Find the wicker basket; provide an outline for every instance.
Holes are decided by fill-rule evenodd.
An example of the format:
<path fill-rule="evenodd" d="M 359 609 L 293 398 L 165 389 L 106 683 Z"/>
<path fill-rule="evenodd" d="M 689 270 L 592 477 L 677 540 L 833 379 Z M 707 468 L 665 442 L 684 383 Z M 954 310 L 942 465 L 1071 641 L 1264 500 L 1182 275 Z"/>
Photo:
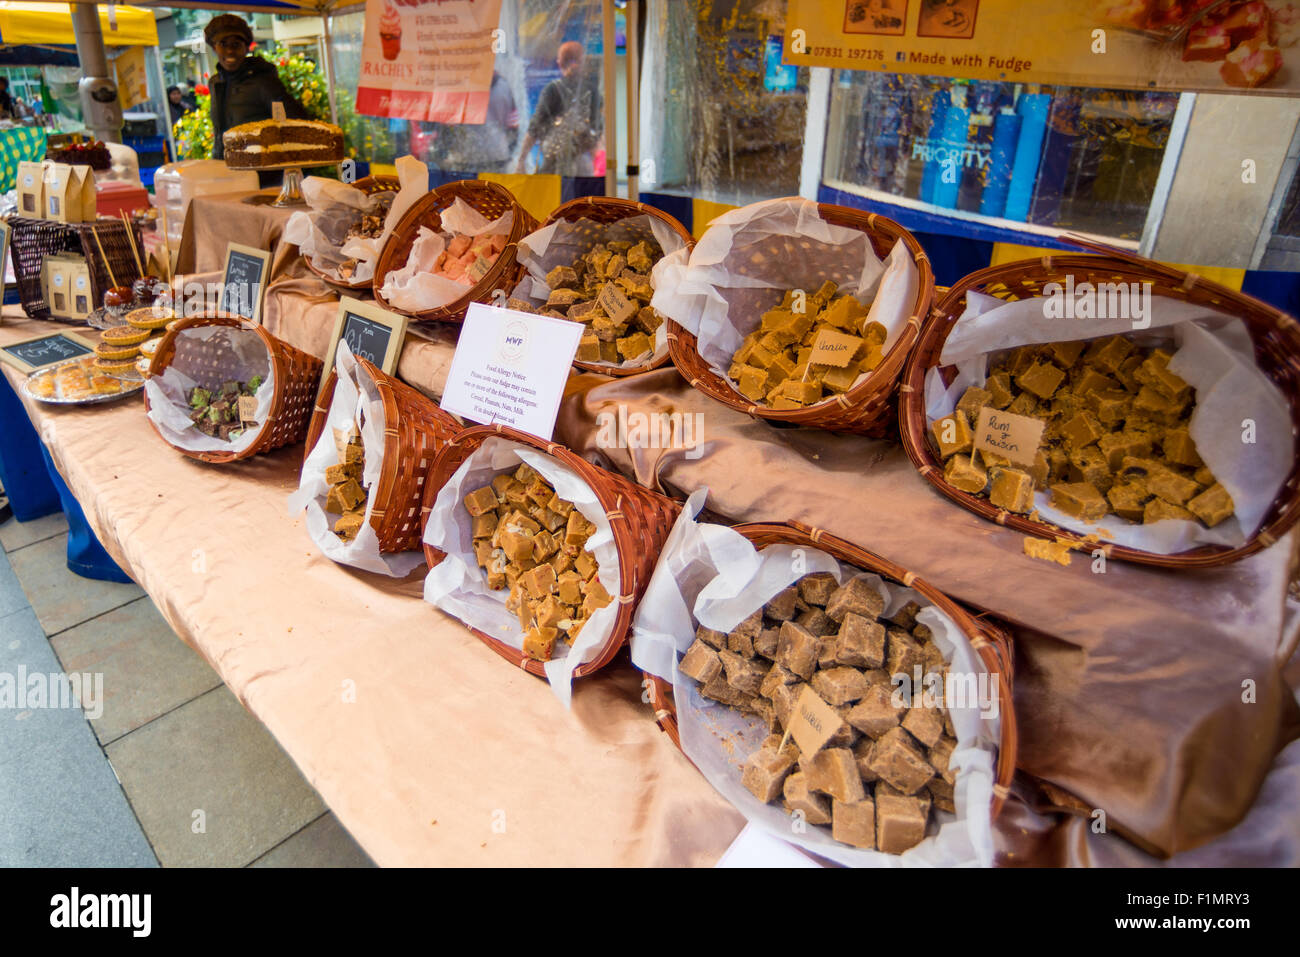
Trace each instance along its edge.
<path fill-rule="evenodd" d="M 313 264 L 309 257 L 303 255 L 303 262 L 308 270 L 333 288 L 343 291 L 350 292 L 371 289 L 372 280 L 348 282 L 335 278 Z M 395 193 L 400 190 L 400 180 L 393 176 L 368 176 L 356 181 L 353 186 L 368 195 L 389 192 Z"/>
<path fill-rule="evenodd" d="M 373 379 L 383 404 L 385 420 L 383 461 L 379 480 L 372 493 L 371 525 L 377 534 L 381 553 L 393 553 L 421 549 L 423 492 L 426 478 L 437 452 L 464 428 L 457 420 L 415 389 L 384 373 L 364 358 L 357 357 L 358 366 Z M 312 414 L 305 445 L 304 460 L 316 445 L 326 424 L 338 374 L 331 372 Z"/>
<path fill-rule="evenodd" d="M 101 245 L 119 285 L 130 285 L 140 274 L 125 226 L 121 220 L 107 218 L 91 223 L 70 224 L 23 217 L 11 217 L 8 222 L 12 229 L 10 249 L 21 302 L 27 315 L 35 319 L 50 319 L 49 305 L 43 299 L 40 278 L 42 263 L 47 256 L 61 252 L 74 252 L 84 256 L 89 266 L 94 306 L 102 305 L 104 293 L 114 285 L 100 253 Z M 143 249 L 138 225 L 132 224 L 136 249 Z"/>
<path fill-rule="evenodd" d="M 573 678 L 589 675 L 609 663 L 627 640 L 635 607 L 650 579 L 660 551 L 681 509 L 677 503 L 613 473 L 597 467 L 564 447 L 500 425 L 470 427 L 449 440 L 433 463 L 424 491 L 423 518 L 426 523 L 439 492 L 463 462 L 489 438 L 496 436 L 545 452 L 578 474 L 592 489 L 609 518 L 618 555 L 621 594 L 615 598 L 619 605 L 612 632 L 595 657 L 574 669 Z M 544 663 L 524 657 L 520 650 L 475 629 L 470 630 L 513 664 L 539 676 L 545 676 Z M 430 569 L 442 561 L 443 553 L 425 543 L 424 549 Z"/>
<path fill-rule="evenodd" d="M 623 219 L 644 215 L 652 217 L 668 226 L 684 240 L 688 250 L 693 249 L 695 241 L 692 235 L 679 221 L 654 207 L 622 198 L 597 196 L 578 198 L 563 204 L 553 211 L 542 226 L 547 226 L 558 221 L 574 222 L 584 218 L 600 224 L 610 224 Z M 662 356 L 633 367 L 622 367 L 596 362 L 574 361 L 574 365 L 584 370 L 617 377 L 642 373 L 667 365 L 671 360 L 670 354 L 666 351 Z"/>
<path fill-rule="evenodd" d="M 1009 301 L 1039 296 L 1045 283 L 1062 282 L 1071 274 L 1076 282 L 1151 282 L 1153 293 L 1217 309 L 1242 319 L 1250 334 L 1259 366 L 1289 400 L 1294 429 L 1300 430 L 1300 328 L 1295 319 L 1257 300 L 1184 271 L 1106 247 L 1092 247 L 1106 250 L 1106 255 L 1066 254 L 1012 262 L 980 270 L 959 280 L 939 302 L 924 328 L 904 374 L 900 404 L 900 429 L 907 454 L 922 475 L 944 495 L 982 517 L 1032 536 L 1076 542 L 1086 553 L 1099 549 L 1108 557 L 1169 568 L 1217 566 L 1230 563 L 1268 547 L 1284 535 L 1300 517 L 1300 461 L 1295 464 L 1257 532 L 1247 542 L 1237 547 L 1206 545 L 1171 555 L 1159 555 L 1125 546 L 1088 540 L 1083 535 L 996 508 L 987 499 L 961 491 L 945 482 L 942 463 L 930 445 L 925 412 L 924 382 L 929 369 L 937 365 L 946 339 L 963 312 L 968 289 Z M 951 381 L 952 370 L 940 370 L 946 381 Z"/>
<path fill-rule="evenodd" d="M 470 302 L 488 302 L 498 288 L 508 296 L 516 285 L 519 273 L 516 251 L 518 241 L 536 228 L 536 221 L 506 188 L 490 181 L 460 180 L 438 187 L 415 203 L 400 220 L 385 243 L 375 270 L 372 286 L 376 300 L 385 307 L 410 316 L 417 321 L 438 321 L 461 322 Z M 512 210 L 514 215 L 506 246 L 483 278 L 460 297 L 447 304 L 417 313 L 409 313 L 392 306 L 380 293 L 388 273 L 405 266 L 421 225 L 437 231 L 441 224 L 441 213 L 452 205 L 458 197 L 491 221 Z"/>
<path fill-rule="evenodd" d="M 164 335 L 150 365 L 150 377 L 161 375 L 175 358 L 177 335 L 184 330 L 204 326 L 227 326 L 255 332 L 264 343 L 274 374 L 275 392 L 268 418 L 257 439 L 241 452 L 200 452 L 176 449 L 189 457 L 212 463 L 227 463 L 271 451 L 302 439 L 308 427 L 323 365 L 321 360 L 292 346 L 269 333 L 265 328 L 236 317 L 220 314 L 207 314 L 180 319 Z M 230 346 L 215 337 L 202 345 L 203 354 L 196 356 L 218 381 L 227 378 L 222 368 L 230 368 L 235 360 Z M 147 389 L 145 395 L 146 412 L 150 409 Z"/>
<path fill-rule="evenodd" d="M 754 524 L 737 525 L 734 530 L 749 540 L 760 550 L 774 544 L 787 544 L 820 550 L 843 562 L 915 590 L 952 620 L 962 631 L 991 674 L 998 679 L 999 711 L 1001 732 L 995 780 L 993 814 L 999 813 L 1008 794 L 1015 767 L 1018 739 L 1011 689 L 1015 656 L 1010 637 L 1004 629 L 987 618 L 976 616 L 913 573 L 873 553 L 826 532 L 797 523 L 781 524 Z M 643 676 L 651 682 L 651 702 L 657 722 L 676 746 L 681 747 L 672 684 L 646 672 Z"/>
<path fill-rule="evenodd" d="M 875 252 L 883 261 L 900 240 L 909 251 L 918 270 L 918 286 L 905 328 L 879 366 L 847 392 L 802 409 L 778 410 L 756 403 L 739 393 L 725 378 L 718 376 L 698 353 L 697 337 L 670 319 L 668 329 L 671 356 L 679 371 L 694 387 L 726 405 L 756 417 L 810 427 L 882 437 L 891 433 L 895 420 L 895 393 L 907 358 L 919 334 L 922 321 L 928 314 L 933 300 L 934 278 L 928 257 L 912 233 L 888 218 L 847 207 L 818 203 L 820 217 L 833 225 L 860 230 L 869 236 Z M 773 249 L 773 255 L 779 257 L 783 250 Z M 788 202 L 804 202 L 794 198 Z"/>

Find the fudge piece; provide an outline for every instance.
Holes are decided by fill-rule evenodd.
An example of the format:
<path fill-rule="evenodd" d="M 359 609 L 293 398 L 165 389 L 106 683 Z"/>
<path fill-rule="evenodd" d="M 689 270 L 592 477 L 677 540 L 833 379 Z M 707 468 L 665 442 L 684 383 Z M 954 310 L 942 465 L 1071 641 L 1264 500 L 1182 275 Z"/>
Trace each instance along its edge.
<path fill-rule="evenodd" d="M 763 625 L 763 613 L 761 608 L 748 616 L 735 626 L 732 630 L 731 634 L 737 634 L 746 636 L 750 638 L 755 638 L 761 633 Z"/>
<path fill-rule="evenodd" d="M 851 579 L 836 590 L 828 601 L 825 609 L 827 617 L 840 624 L 848 613 L 854 613 L 874 620 L 884 609 L 884 599 L 876 589 L 862 575 Z"/>
<path fill-rule="evenodd" d="M 834 576 L 826 571 L 803 576 L 797 584 L 799 597 L 809 605 L 825 606 L 832 594 L 838 586 Z"/>
<path fill-rule="evenodd" d="M 725 674 L 717 674 L 709 681 L 700 687 L 700 694 L 705 697 L 733 707 L 739 705 L 746 699 L 747 695 L 727 682 Z"/>
<path fill-rule="evenodd" d="M 928 752 L 928 761 L 935 770 L 938 776 L 950 784 L 954 783 L 956 778 L 956 770 L 949 767 L 951 758 L 956 748 L 956 740 L 946 733 Z"/>
<path fill-rule="evenodd" d="M 1073 366 L 1086 347 L 1086 343 L 1081 340 L 1071 340 L 1051 343 L 1047 345 L 1046 352 L 1062 367 L 1068 369 Z"/>
<path fill-rule="evenodd" d="M 892 675 L 905 674 L 911 677 L 916 666 L 921 665 L 924 659 L 919 643 L 910 635 L 900 629 L 888 629 L 887 634 L 886 671 Z"/>
<path fill-rule="evenodd" d="M 1098 371 L 1109 374 L 1114 373 L 1133 348 L 1133 344 L 1125 337 L 1119 335 L 1093 341 L 1088 347 L 1084 355 L 1085 363 Z"/>
<path fill-rule="evenodd" d="M 722 662 L 718 653 L 701 640 L 697 638 L 680 661 L 678 668 L 681 673 L 702 684 L 709 682 L 722 671 Z"/>
<path fill-rule="evenodd" d="M 973 434 L 968 420 L 965 414 L 955 410 L 951 415 L 936 419 L 930 427 L 941 457 L 945 459 L 954 454 L 971 452 L 973 442 Z"/>
<path fill-rule="evenodd" d="M 769 803 L 782 794 L 784 782 L 795 764 L 795 760 L 789 753 L 771 749 L 763 748 L 751 755 L 744 764 L 742 774 L 742 785 L 763 803 Z"/>
<path fill-rule="evenodd" d="M 866 796 L 853 754 L 848 748 L 831 748 L 827 747 L 811 756 L 804 755 L 799 758 L 799 766 L 806 776 L 807 788 L 827 794 L 841 801 L 862 801 Z"/>
<path fill-rule="evenodd" d="M 1068 515 L 1086 522 L 1095 522 L 1107 515 L 1107 503 L 1095 487 L 1085 481 L 1074 483 L 1061 483 L 1051 486 L 1051 505 Z"/>
<path fill-rule="evenodd" d="M 819 651 L 817 665 L 822 670 L 834 668 L 839 664 L 837 656 L 838 648 L 838 638 L 834 637 L 820 638 Z"/>
<path fill-rule="evenodd" d="M 1102 436 L 1098 442 L 1098 448 L 1105 457 L 1108 468 L 1115 472 L 1121 469 L 1125 458 L 1144 458 L 1150 455 L 1152 450 L 1151 436 L 1147 433 L 1126 429 Z"/>
<path fill-rule="evenodd" d="M 985 385 L 990 397 L 987 404 L 997 409 L 1004 409 L 1010 404 L 1014 397 L 1011 388 L 1011 382 L 1009 374 L 1002 372 L 988 376 Z"/>
<path fill-rule="evenodd" d="M 1082 411 L 1077 413 L 1061 426 L 1061 435 L 1068 449 L 1081 449 L 1100 439 L 1106 432 L 1102 425 L 1090 411 Z"/>
<path fill-rule="evenodd" d="M 790 671 L 804 679 L 810 678 L 815 670 L 820 650 L 820 639 L 795 622 L 787 621 L 782 623 L 778 637 L 776 660 Z"/>
<path fill-rule="evenodd" d="M 790 774 L 784 781 L 783 792 L 786 803 L 792 811 L 802 811 L 806 822 L 817 825 L 824 825 L 832 822 L 830 801 L 808 787 L 807 776 L 800 771 Z"/>
<path fill-rule="evenodd" d="M 358 534 L 364 522 L 364 509 L 356 509 L 345 513 L 333 524 L 333 531 L 345 540 L 351 540 Z"/>
<path fill-rule="evenodd" d="M 1028 513 L 1033 506 L 1034 480 L 1028 473 L 1015 469 L 999 468 L 994 470 L 993 480 L 989 493 L 989 502 L 995 506 L 1012 512 Z"/>
<path fill-rule="evenodd" d="M 920 843 L 925 838 L 926 818 L 920 801 L 910 797 L 882 793 L 875 796 L 876 834 L 876 848 L 884 853 L 900 854 Z"/>
<path fill-rule="evenodd" d="M 696 633 L 696 638 L 715 649 L 721 650 L 727 648 L 727 635 L 722 632 L 707 628 L 703 626 L 698 626 Z"/>
<path fill-rule="evenodd" d="M 763 629 L 758 637 L 753 640 L 753 650 L 755 654 L 768 659 L 774 659 L 777 651 L 779 632 L 777 627 Z"/>
<path fill-rule="evenodd" d="M 1153 494 L 1169 502 L 1180 506 L 1185 505 L 1200 489 L 1195 482 L 1180 475 L 1168 469 L 1163 469 L 1159 473 L 1149 476 L 1146 483 L 1147 489 Z"/>
<path fill-rule="evenodd" d="M 848 704 L 859 700 L 865 695 L 871 686 L 862 673 L 855 668 L 842 666 L 818 671 L 812 675 L 811 684 L 814 690 L 829 704 L 833 706 Z"/>
<path fill-rule="evenodd" d="M 779 685 L 770 697 L 780 724 L 784 727 L 789 727 L 791 717 L 794 711 L 795 703 L 806 685 L 802 682 Z"/>
<path fill-rule="evenodd" d="M 1153 498 L 1144 506 L 1143 523 L 1148 524 L 1167 519 L 1194 520 L 1196 516 L 1190 511 L 1182 507 L 1165 501 L 1159 498 Z"/>
<path fill-rule="evenodd" d="M 872 849 L 876 847 L 875 803 L 872 797 L 868 796 L 863 800 L 855 802 L 833 801 L 833 812 L 832 835 L 835 840 L 859 848 Z"/>
<path fill-rule="evenodd" d="M 727 649 L 746 658 L 753 658 L 755 654 L 752 638 L 745 634 L 734 632 L 727 635 Z"/>
<path fill-rule="evenodd" d="M 852 612 L 847 612 L 841 623 L 836 642 L 836 659 L 840 664 L 877 669 L 884 663 L 886 636 L 884 625 Z"/>
<path fill-rule="evenodd" d="M 795 603 L 798 592 L 794 585 L 784 589 L 771 599 L 763 608 L 763 614 L 767 617 L 779 621 L 791 620 L 795 614 Z"/>
<path fill-rule="evenodd" d="M 883 780 L 904 794 L 913 794 L 922 787 L 933 777 L 934 771 L 912 737 L 900 727 L 894 727 L 877 738 L 870 766 L 871 770 Z"/>
<path fill-rule="evenodd" d="M 795 622 L 815 636 L 820 637 L 837 634 L 838 624 L 828 616 L 822 608 L 814 607 L 796 617 Z"/>
<path fill-rule="evenodd" d="M 1038 401 L 1034 395 L 1026 390 L 1017 395 L 1008 406 L 1006 411 L 1013 414 L 1025 416 L 1036 416 L 1039 411 Z"/>
<path fill-rule="evenodd" d="M 970 455 L 957 454 L 950 457 L 945 464 L 944 478 L 947 483 L 958 490 L 973 494 L 982 493 L 987 483 L 987 473 L 983 465 L 973 461 Z"/>
<path fill-rule="evenodd" d="M 937 776 L 927 783 L 926 789 L 931 797 L 934 808 L 955 814 L 955 789 L 953 784 L 941 777 Z"/>
<path fill-rule="evenodd" d="M 1190 468 L 1199 468 L 1204 464 L 1197 452 L 1189 431 L 1185 426 L 1168 430 L 1165 434 L 1162 444 L 1162 450 L 1166 459 L 1175 464 L 1186 466 Z"/>
<path fill-rule="evenodd" d="M 770 699 L 774 697 L 778 688 L 786 685 L 793 684 L 799 681 L 799 677 L 779 664 L 773 664 L 766 674 L 760 686 L 759 694 Z"/>
<path fill-rule="evenodd" d="M 1232 515 L 1234 510 L 1234 504 L 1229 494 L 1221 484 L 1216 482 L 1207 489 L 1187 502 L 1187 509 L 1191 512 L 1208 527 L 1213 527 Z"/>
<path fill-rule="evenodd" d="M 523 653 L 528 657 L 535 660 L 548 660 L 552 657 L 555 641 L 559 631 L 555 628 L 538 626 L 529 629 L 524 636 L 522 646 Z"/>
<path fill-rule="evenodd" d="M 956 405 L 956 410 L 961 411 L 969 422 L 977 421 L 980 409 L 989 404 L 992 397 L 992 392 L 977 386 L 970 386 L 965 391 Z"/>
<path fill-rule="evenodd" d="M 1071 479 L 1076 482 L 1087 482 L 1097 489 L 1100 493 L 1104 493 L 1113 485 L 1114 479 L 1104 455 L 1099 447 L 1091 446 L 1069 452 Z"/>
<path fill-rule="evenodd" d="M 908 732 L 921 744 L 927 747 L 932 747 L 938 743 L 943 733 L 943 722 L 939 709 L 934 707 L 912 706 L 904 717 L 901 723 L 901 727 Z"/>
<path fill-rule="evenodd" d="M 857 704 L 851 709 L 846 718 L 851 726 L 872 738 L 879 738 L 897 726 L 908 709 L 901 705 L 895 705 L 891 686 L 872 683 Z"/>
<path fill-rule="evenodd" d="M 853 751 L 859 774 L 864 783 L 870 783 L 878 780 L 878 776 L 869 768 L 874 752 L 875 740 L 870 737 L 864 737 L 853 747 Z"/>
<path fill-rule="evenodd" d="M 738 690 L 748 694 L 758 694 L 763 680 L 768 670 L 763 664 L 750 658 L 746 658 L 733 652 L 724 650 L 717 653 L 721 660 L 726 673 L 727 683 Z"/>
<path fill-rule="evenodd" d="M 1142 522 L 1144 513 L 1144 504 L 1151 496 L 1143 484 L 1136 482 L 1117 482 L 1106 494 L 1107 501 L 1116 515 L 1132 522 Z"/>
<path fill-rule="evenodd" d="M 1016 383 L 1019 387 L 1032 393 L 1041 399 L 1050 399 L 1055 393 L 1065 378 L 1065 373 L 1049 361 L 1036 361 L 1036 362 L 1016 377 Z"/>

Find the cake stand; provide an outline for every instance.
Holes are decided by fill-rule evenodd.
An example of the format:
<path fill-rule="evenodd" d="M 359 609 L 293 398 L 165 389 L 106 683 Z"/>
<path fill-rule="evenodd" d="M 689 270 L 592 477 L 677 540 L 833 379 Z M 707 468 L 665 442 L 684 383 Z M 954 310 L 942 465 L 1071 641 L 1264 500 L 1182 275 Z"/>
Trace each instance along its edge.
<path fill-rule="evenodd" d="M 268 204 L 276 208 L 307 206 L 301 192 L 302 178 L 302 170 L 304 166 L 323 166 L 341 163 L 344 157 L 340 154 L 332 154 L 322 157 L 319 161 L 314 159 L 309 163 L 298 161 L 256 166 L 232 166 L 227 162 L 228 169 L 251 170 L 256 172 L 282 170 L 284 174 L 280 194 Z M 264 197 L 254 196 L 244 201 L 260 204 L 267 202 Z"/>

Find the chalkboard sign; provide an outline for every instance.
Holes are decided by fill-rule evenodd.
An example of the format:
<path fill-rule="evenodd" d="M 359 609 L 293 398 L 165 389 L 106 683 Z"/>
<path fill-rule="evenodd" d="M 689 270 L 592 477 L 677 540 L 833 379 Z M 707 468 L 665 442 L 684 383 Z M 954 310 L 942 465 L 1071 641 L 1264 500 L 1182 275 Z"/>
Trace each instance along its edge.
<path fill-rule="evenodd" d="M 407 326 L 407 318 L 383 309 L 372 303 L 343 296 L 327 354 L 327 369 L 321 380 L 322 389 L 334 364 L 339 341 L 345 341 L 354 355 L 367 359 L 385 373 L 392 374 L 395 370 Z"/>
<path fill-rule="evenodd" d="M 0 360 L 28 374 L 37 369 L 94 352 L 94 344 L 72 333 L 54 333 L 0 346 Z"/>
<path fill-rule="evenodd" d="M 270 263 L 270 252 L 230 243 L 227 248 L 225 267 L 223 271 L 223 282 L 218 307 L 222 311 L 248 319 L 255 323 L 260 322 L 260 315 Z"/>

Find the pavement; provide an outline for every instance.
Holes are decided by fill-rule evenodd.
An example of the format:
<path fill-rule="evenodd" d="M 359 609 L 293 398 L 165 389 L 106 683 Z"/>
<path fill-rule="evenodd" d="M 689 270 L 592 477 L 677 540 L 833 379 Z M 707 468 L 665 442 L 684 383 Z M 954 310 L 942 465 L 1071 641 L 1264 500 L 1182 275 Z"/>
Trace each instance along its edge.
<path fill-rule="evenodd" d="M 0 866 L 69 867 L 374 867 L 373 863 L 345 830 L 266 729 L 241 706 L 206 661 L 178 638 L 140 587 L 80 578 L 65 567 L 67 526 L 62 513 L 25 523 L 11 519 L 0 525 Z M 78 700 L 65 692 L 76 684 L 83 689 Z"/>

